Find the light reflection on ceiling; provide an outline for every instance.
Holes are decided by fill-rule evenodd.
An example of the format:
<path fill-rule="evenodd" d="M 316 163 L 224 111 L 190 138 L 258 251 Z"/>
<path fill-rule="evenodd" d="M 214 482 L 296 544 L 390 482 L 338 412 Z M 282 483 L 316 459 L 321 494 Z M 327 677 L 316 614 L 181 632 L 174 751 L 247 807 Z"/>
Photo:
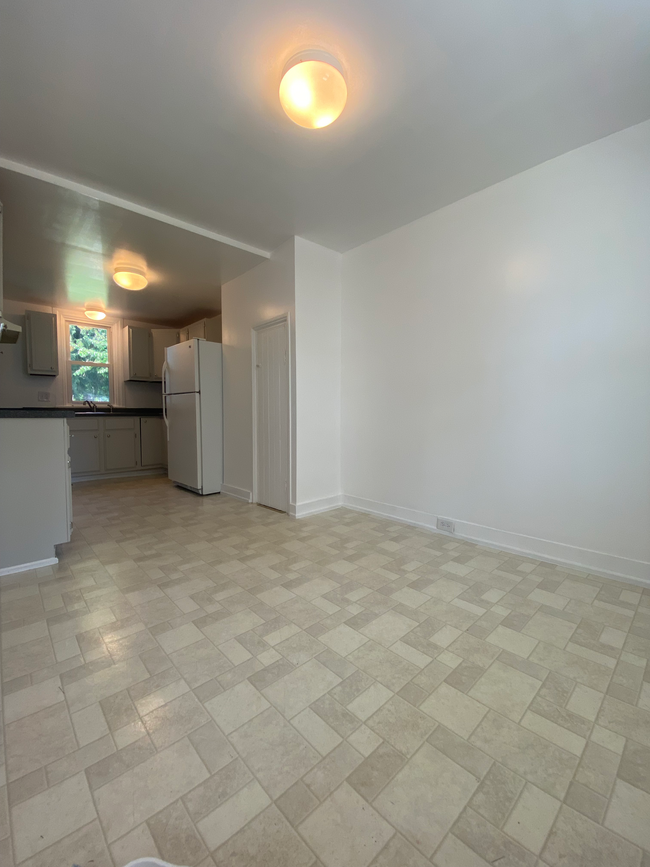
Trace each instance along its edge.
<path fill-rule="evenodd" d="M 109 314 L 182 327 L 204 316 L 217 314 L 221 308 L 221 284 L 243 273 L 264 260 L 261 256 L 67 189 L 0 167 L 0 199 L 3 203 L 4 233 L 4 291 L 7 299 L 59 307 L 85 307 L 96 305 Z M 127 262 L 145 268 L 149 284 L 144 292 L 128 292 L 113 282 L 115 264 Z"/>

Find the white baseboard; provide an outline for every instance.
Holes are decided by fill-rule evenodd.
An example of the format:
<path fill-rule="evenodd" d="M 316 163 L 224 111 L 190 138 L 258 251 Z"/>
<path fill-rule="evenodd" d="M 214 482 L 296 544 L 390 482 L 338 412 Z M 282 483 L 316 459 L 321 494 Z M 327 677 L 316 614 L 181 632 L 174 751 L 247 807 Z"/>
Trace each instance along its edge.
<path fill-rule="evenodd" d="M 222 484 L 221 491 L 222 494 L 226 494 L 240 500 L 250 503 L 252 502 L 252 492 L 232 485 Z"/>
<path fill-rule="evenodd" d="M 341 506 L 343 501 L 342 495 L 338 494 L 332 496 L 290 505 L 289 514 L 294 517 L 299 518 L 305 517 L 332 510 Z"/>
<path fill-rule="evenodd" d="M 455 524 L 456 532 L 452 534 L 442 533 L 452 538 L 458 538 L 500 550 L 522 555 L 559 565 L 564 565 L 593 574 L 626 581 L 643 586 L 650 586 L 650 563 L 582 548 L 462 521 L 451 518 Z M 343 494 L 342 505 L 351 509 L 440 532 L 436 527 L 437 516 L 421 511 Z"/>
<path fill-rule="evenodd" d="M 158 468 L 110 473 L 94 474 L 74 474 L 71 478 L 72 483 L 91 481 L 97 481 L 126 478 L 149 477 L 159 475 L 166 475 L 167 471 L 167 467 L 160 467 Z"/>
<path fill-rule="evenodd" d="M 9 567 L 0 568 L 0 577 L 3 576 L 22 572 L 34 570 L 48 566 L 54 565 L 58 563 L 58 558 L 55 557 L 45 559 L 17 565 Z"/>

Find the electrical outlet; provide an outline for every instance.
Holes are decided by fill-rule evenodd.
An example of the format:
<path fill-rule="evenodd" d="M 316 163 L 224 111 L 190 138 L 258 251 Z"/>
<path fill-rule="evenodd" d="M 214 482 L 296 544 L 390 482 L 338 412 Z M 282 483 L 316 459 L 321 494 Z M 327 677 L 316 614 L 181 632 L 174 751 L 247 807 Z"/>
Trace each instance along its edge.
<path fill-rule="evenodd" d="M 50 392 L 46 391 L 38 391 L 37 398 L 38 402 L 50 402 Z"/>
<path fill-rule="evenodd" d="M 437 518 L 436 524 L 436 528 L 445 532 L 451 533 L 455 533 L 455 526 L 454 522 L 448 519 L 441 518 Z"/>

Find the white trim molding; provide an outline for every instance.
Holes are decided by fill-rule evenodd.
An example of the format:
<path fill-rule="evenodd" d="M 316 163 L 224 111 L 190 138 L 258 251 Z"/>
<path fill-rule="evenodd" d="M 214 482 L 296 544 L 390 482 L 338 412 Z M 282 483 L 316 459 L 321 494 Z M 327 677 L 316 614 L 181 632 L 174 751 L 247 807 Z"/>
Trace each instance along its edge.
<path fill-rule="evenodd" d="M 421 511 L 344 494 L 341 505 L 351 509 L 424 528 L 454 538 L 470 541 L 484 546 L 525 556 L 558 565 L 564 565 L 596 575 L 625 581 L 642 586 L 650 587 L 650 563 L 551 541 L 454 519 L 456 532 L 452 534 L 442 533 L 436 527 L 437 516 Z"/>
<path fill-rule="evenodd" d="M 49 558 L 8 567 L 0 568 L 0 577 L 23 572 L 30 571 L 57 564 L 59 559 L 56 557 Z"/>
<path fill-rule="evenodd" d="M 289 513 L 292 517 L 301 518 L 333 510 L 340 507 L 343 503 L 343 497 L 340 493 L 332 496 L 296 504 L 291 503 Z"/>
<path fill-rule="evenodd" d="M 253 499 L 252 492 L 248 490 L 234 486 L 225 484 L 222 484 L 221 489 L 221 493 L 230 496 L 248 503 L 251 503 Z"/>

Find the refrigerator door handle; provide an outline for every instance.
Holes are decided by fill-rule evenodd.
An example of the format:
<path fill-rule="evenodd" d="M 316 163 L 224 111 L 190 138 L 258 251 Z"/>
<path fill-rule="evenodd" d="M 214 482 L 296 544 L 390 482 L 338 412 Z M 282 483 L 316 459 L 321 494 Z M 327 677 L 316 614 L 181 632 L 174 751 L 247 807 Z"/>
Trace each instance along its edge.
<path fill-rule="evenodd" d="M 167 393 L 167 378 L 168 366 L 166 358 L 163 362 L 161 380 L 162 378 L 162 389 L 163 395 Z"/>
<path fill-rule="evenodd" d="M 167 413 L 167 404 L 166 397 L 167 399 L 166 384 L 167 362 L 166 359 L 163 363 L 162 372 L 162 402 L 163 416 L 166 427 L 167 439 L 169 442 L 169 423 Z"/>
<path fill-rule="evenodd" d="M 162 368 L 162 405 L 164 422 L 165 422 L 167 430 L 167 439 L 169 442 L 169 423 L 167 415 L 167 405 L 166 400 L 167 394 L 166 390 L 167 370 L 168 368 L 167 361 L 165 358 Z"/>

